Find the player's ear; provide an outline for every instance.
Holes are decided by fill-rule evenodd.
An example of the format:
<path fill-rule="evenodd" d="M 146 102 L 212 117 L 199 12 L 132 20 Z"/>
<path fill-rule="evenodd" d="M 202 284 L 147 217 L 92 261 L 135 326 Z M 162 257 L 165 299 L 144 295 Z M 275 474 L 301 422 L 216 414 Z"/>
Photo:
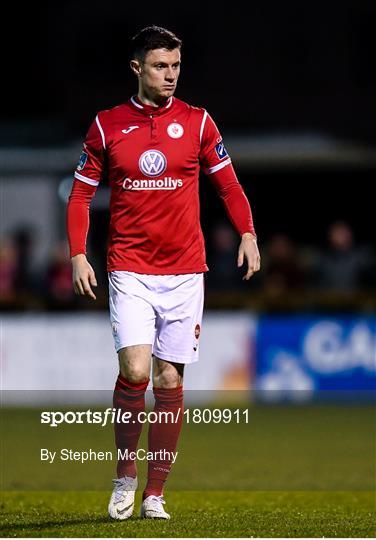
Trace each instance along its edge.
<path fill-rule="evenodd" d="M 140 77 L 141 73 L 141 65 L 139 61 L 140 60 L 132 59 L 130 62 L 130 67 L 137 77 Z"/>

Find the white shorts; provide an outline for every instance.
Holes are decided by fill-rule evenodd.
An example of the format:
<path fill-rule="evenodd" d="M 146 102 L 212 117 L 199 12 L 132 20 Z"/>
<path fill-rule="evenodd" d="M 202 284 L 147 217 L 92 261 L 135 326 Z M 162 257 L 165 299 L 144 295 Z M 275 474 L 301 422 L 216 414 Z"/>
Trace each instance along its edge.
<path fill-rule="evenodd" d="M 109 295 L 110 317 L 116 352 L 125 347 L 140 344 L 152 344 L 152 354 L 163 360 L 185 364 L 198 361 L 198 345 L 201 328 L 204 296 L 204 273 L 172 275 L 149 275 L 126 271 L 113 271 L 108 273 L 109 281 Z"/>

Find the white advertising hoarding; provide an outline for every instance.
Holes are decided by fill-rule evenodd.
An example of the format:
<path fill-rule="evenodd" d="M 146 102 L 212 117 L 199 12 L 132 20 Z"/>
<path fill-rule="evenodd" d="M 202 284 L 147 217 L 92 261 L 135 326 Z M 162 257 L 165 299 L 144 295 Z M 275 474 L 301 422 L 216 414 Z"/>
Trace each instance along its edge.
<path fill-rule="evenodd" d="M 112 391 L 118 372 L 118 363 L 111 333 L 108 315 L 82 312 L 77 314 L 32 314 L 23 315 L 15 314 L 2 316 L 1 365 L 2 390 L 25 391 L 24 398 L 27 402 L 27 391 Z M 184 387 L 188 390 L 243 390 L 249 388 L 250 374 L 250 357 L 252 353 L 255 319 L 248 313 L 208 313 L 204 316 L 202 332 L 200 339 L 200 361 L 186 367 Z M 22 402 L 22 392 L 16 392 L 17 400 Z M 95 394 L 90 392 L 92 399 Z"/>

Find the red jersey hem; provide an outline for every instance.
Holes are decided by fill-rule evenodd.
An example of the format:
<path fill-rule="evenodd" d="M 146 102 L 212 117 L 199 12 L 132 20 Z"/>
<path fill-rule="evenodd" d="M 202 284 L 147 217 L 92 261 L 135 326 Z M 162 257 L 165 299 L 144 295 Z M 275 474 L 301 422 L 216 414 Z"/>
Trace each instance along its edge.
<path fill-rule="evenodd" d="M 180 268 L 176 268 L 161 270 L 150 269 L 150 267 L 144 267 L 134 266 L 126 264 L 120 264 L 116 265 L 107 265 L 107 272 L 118 271 L 126 271 L 133 272 L 141 274 L 156 275 L 176 275 L 180 274 L 201 273 L 209 271 L 207 264 L 198 267 Z"/>

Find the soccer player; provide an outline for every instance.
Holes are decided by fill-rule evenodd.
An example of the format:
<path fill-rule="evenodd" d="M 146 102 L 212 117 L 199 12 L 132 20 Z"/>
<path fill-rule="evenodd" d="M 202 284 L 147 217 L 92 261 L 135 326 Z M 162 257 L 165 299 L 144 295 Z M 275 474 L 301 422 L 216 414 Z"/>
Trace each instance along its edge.
<path fill-rule="evenodd" d="M 136 461 L 132 457 L 137 448 L 142 426 L 139 415 L 145 408 L 145 392 L 149 382 L 152 358 L 153 364 L 152 379 L 156 413 L 171 411 L 176 421 L 151 423 L 148 434 L 148 450 L 154 458 L 148 462 L 148 475 L 141 508 L 141 517 L 167 519 L 171 516 L 164 510 L 163 487 L 171 468 L 172 459 L 167 458 L 176 448 L 183 418 L 183 374 L 185 365 L 197 361 L 203 306 L 204 274 L 207 270 L 203 235 L 200 227 L 198 182 L 200 168 L 210 178 L 223 202 L 228 215 L 239 235 L 238 266 L 247 261 L 246 281 L 261 267 L 250 206 L 236 175 L 218 129 L 206 110 L 192 106 L 174 97 L 181 66 L 181 41 L 171 31 L 155 26 L 142 29 L 134 38 L 130 66 L 138 81 L 138 93 L 119 106 L 99 112 L 88 131 L 76 172 L 67 210 L 67 226 L 73 270 L 73 285 L 77 294 L 96 298 L 93 289 L 97 284 L 94 271 L 86 257 L 86 238 L 89 226 L 89 204 L 106 169 L 111 189 L 108 265 L 110 318 L 120 369 L 114 392 L 114 407 L 132 413 L 132 423 L 115 424 L 116 449 L 129 452 L 128 456 L 121 454 L 109 507 L 110 517 L 122 520 L 133 514 L 135 491 L 138 487 Z"/>

